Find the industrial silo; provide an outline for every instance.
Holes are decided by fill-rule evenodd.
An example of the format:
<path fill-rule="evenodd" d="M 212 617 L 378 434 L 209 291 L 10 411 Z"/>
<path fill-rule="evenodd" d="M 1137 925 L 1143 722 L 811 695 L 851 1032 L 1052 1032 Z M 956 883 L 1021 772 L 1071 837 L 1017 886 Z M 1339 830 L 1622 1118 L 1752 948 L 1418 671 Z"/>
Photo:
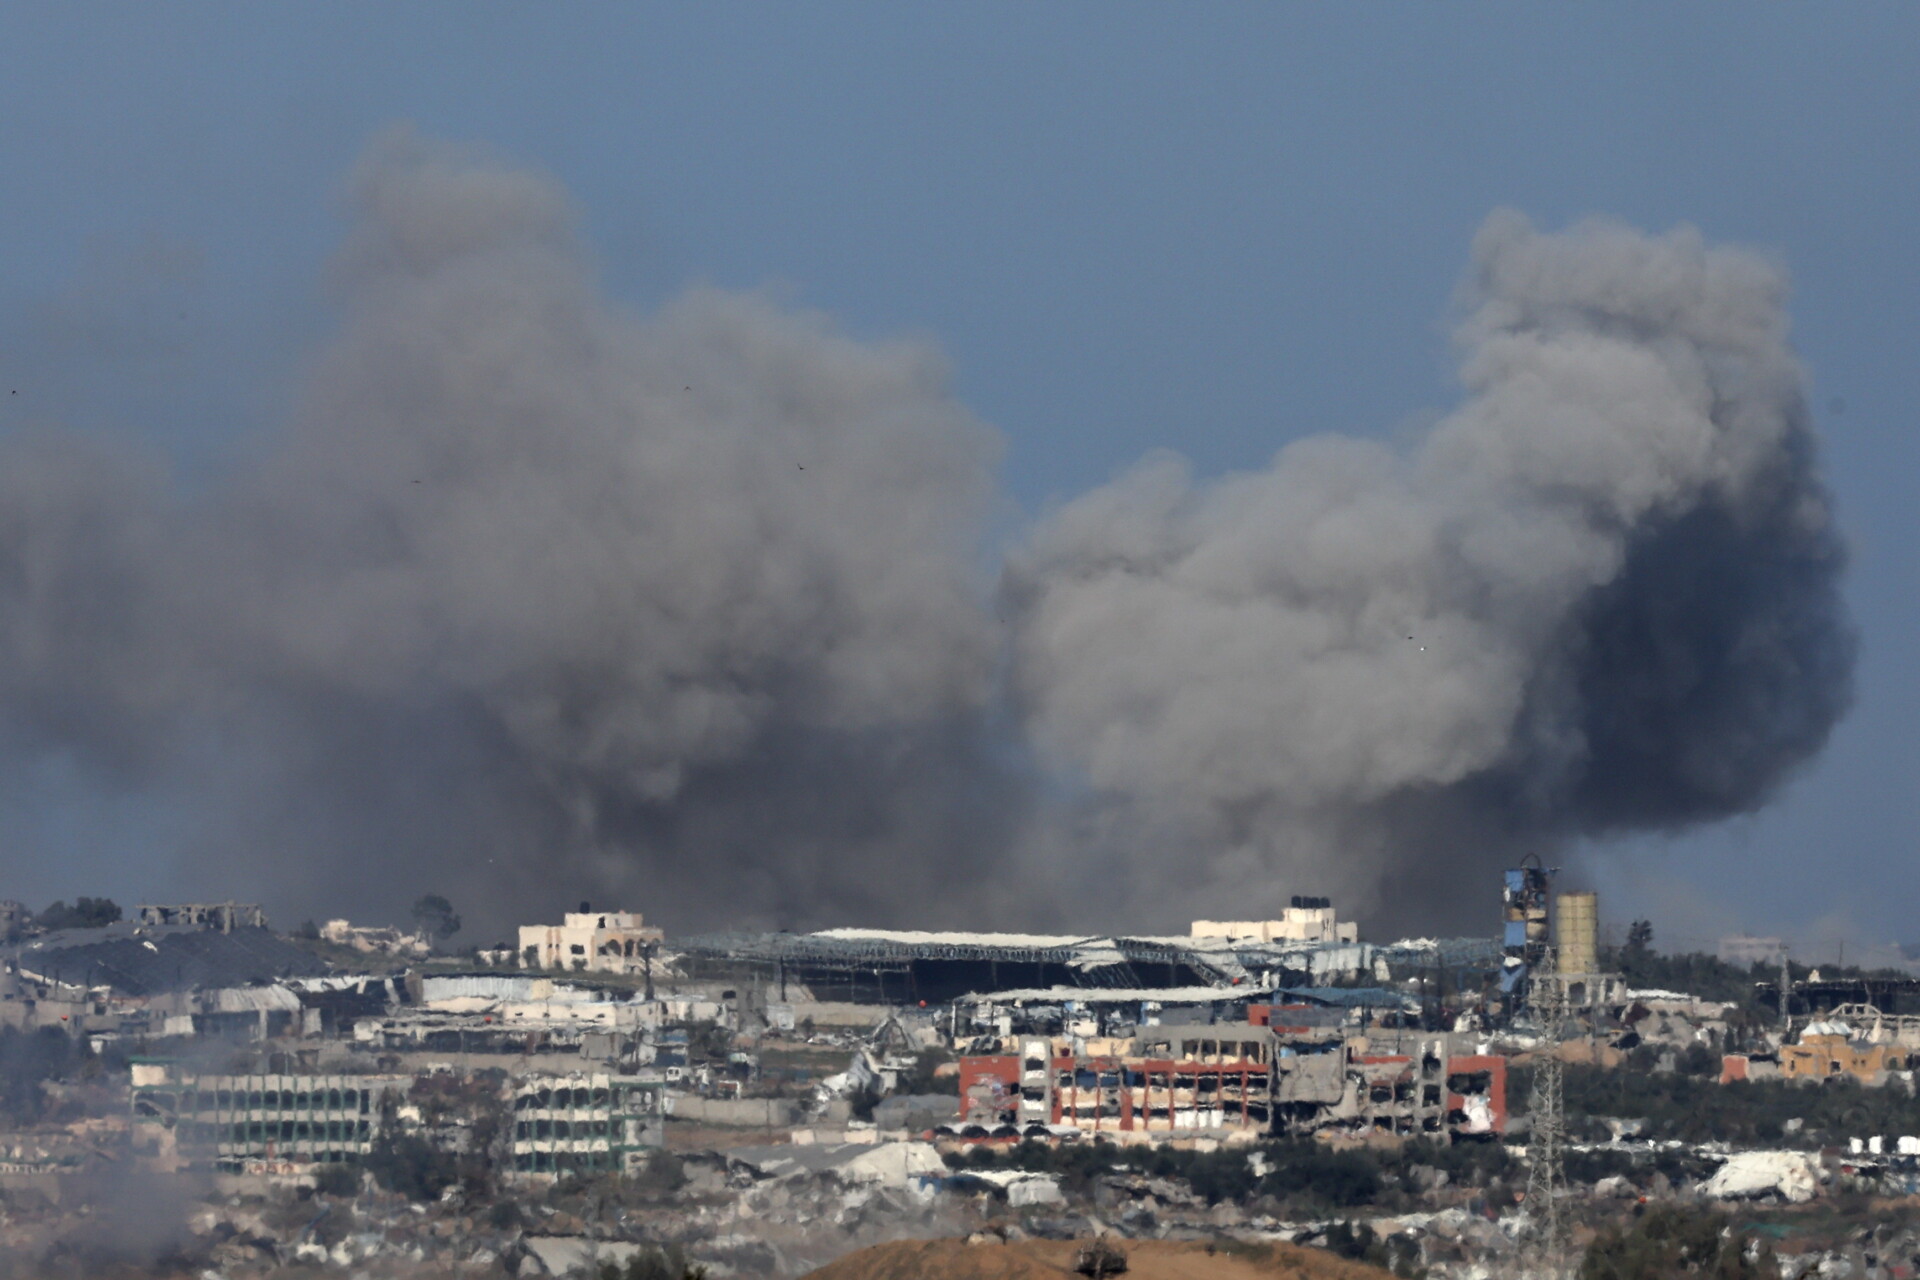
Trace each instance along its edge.
<path fill-rule="evenodd" d="M 1558 959 L 1558 971 L 1564 974 L 1596 974 L 1599 969 L 1597 950 L 1597 894 L 1591 891 L 1562 892 L 1556 896 L 1556 916 Z"/>

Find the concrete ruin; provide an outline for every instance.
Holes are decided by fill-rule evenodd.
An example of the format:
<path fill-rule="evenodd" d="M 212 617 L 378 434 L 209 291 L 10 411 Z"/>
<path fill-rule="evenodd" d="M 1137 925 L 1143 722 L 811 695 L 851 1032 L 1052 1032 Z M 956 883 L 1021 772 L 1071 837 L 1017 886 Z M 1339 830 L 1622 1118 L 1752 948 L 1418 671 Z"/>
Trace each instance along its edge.
<path fill-rule="evenodd" d="M 140 924 L 150 926 L 179 926 L 214 930 L 227 934 L 242 928 L 267 929 L 268 921 L 262 906 L 229 901 L 218 903 L 167 904 L 143 904 L 136 907 L 136 919 Z"/>

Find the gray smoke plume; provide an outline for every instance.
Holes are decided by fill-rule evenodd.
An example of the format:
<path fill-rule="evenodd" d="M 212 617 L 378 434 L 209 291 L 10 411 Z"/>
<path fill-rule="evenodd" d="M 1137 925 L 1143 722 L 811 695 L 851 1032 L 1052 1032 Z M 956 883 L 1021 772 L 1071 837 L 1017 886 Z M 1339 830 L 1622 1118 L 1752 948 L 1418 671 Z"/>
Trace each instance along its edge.
<path fill-rule="evenodd" d="M 1337 437 L 1291 444 L 1266 471 L 1199 485 L 1167 455 L 1049 514 L 1010 559 L 997 601 L 985 558 L 999 440 L 950 396 L 939 355 L 923 343 L 853 341 L 816 314 L 703 288 L 642 319 L 604 299 L 556 184 L 488 156 L 395 133 L 374 145 L 352 182 L 353 227 L 332 276 L 341 331 L 309 366 L 293 418 L 220 481 L 188 492 L 157 457 L 47 429 L 0 436 L 0 760 L 75 759 L 101 789 L 175 797 L 192 817 L 202 885 L 299 907 L 393 916 L 419 892 L 444 892 L 489 930 L 591 895 L 663 914 L 671 925 L 967 922 L 1177 925 L 1182 911 L 1265 910 L 1290 892 L 1330 892 L 1378 907 L 1383 883 L 1463 880 L 1489 859 L 1587 834 L 1694 823 L 1754 807 L 1819 746 L 1846 701 L 1851 644 L 1835 586 L 1841 565 L 1785 329 L 1781 273 L 1749 254 L 1597 225 L 1550 237 L 1500 215 L 1481 233 L 1462 340 L 1466 403 L 1409 453 Z"/>
<path fill-rule="evenodd" d="M 1047 517 L 1009 573 L 1018 612 L 1017 677 L 1032 733 L 1047 760 L 1076 773 L 1136 838 L 1138 878 L 1159 871 L 1199 906 L 1322 891 L 1430 927 L 1439 901 L 1486 892 L 1485 866 L 1574 837 L 1689 824 L 1753 809 L 1819 747 L 1848 702 L 1853 643 L 1836 587 L 1844 556 L 1814 464 L 1801 369 L 1788 347 L 1782 272 L 1752 253 L 1704 246 L 1691 230 L 1654 238 L 1601 222 L 1549 236 L 1502 212 L 1480 231 L 1459 328 L 1465 401 L 1409 452 L 1338 436 L 1290 443 L 1265 470 L 1198 485 L 1180 458 L 1161 454 Z"/>
<path fill-rule="evenodd" d="M 400 132 L 375 145 L 351 184 L 355 223 L 334 272 L 343 331 L 313 364 L 296 418 L 258 461 L 212 498 L 175 499 L 161 469 L 58 439 L 9 439 L 0 482 L 0 704 L 17 748 L 68 748 L 125 784 L 197 789 L 218 821 L 204 836 L 242 882 L 387 911 L 425 888 L 549 909 L 596 888 L 641 902 L 680 899 L 689 916 L 760 918 L 895 906 L 964 865 L 940 852 L 1000 820 L 954 813 L 997 779 L 978 736 L 997 650 L 980 553 L 999 440 L 950 396 L 940 357 L 923 343 L 850 341 L 823 318 L 753 297 L 696 289 L 647 321 L 627 316 L 599 295 L 563 194 L 544 177 Z"/>

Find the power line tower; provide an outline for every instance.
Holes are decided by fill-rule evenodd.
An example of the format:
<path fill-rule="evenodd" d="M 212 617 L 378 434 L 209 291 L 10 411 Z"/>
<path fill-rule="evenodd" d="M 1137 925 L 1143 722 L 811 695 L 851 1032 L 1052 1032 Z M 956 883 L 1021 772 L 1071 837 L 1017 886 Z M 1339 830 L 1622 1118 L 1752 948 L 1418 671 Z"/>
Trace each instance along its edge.
<path fill-rule="evenodd" d="M 1566 1124 L 1564 1101 L 1564 1064 L 1558 1053 L 1568 1026 L 1566 992 L 1551 951 L 1529 988 L 1529 1002 L 1541 1035 L 1529 1101 L 1528 1176 L 1525 1204 L 1531 1224 L 1532 1274 L 1544 1280 L 1563 1280 L 1571 1274 L 1571 1227 L 1563 1212 L 1567 1191 L 1564 1163 Z"/>

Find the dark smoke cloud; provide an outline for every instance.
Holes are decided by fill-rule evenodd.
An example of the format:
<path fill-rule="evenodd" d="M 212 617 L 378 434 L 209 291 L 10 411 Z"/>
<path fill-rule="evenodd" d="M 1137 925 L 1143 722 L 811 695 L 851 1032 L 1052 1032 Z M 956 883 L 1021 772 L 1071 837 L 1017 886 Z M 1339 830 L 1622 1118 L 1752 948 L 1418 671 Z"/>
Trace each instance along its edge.
<path fill-rule="evenodd" d="M 821 316 L 750 296 L 696 289 L 647 319 L 604 299 L 555 183 L 482 154 L 393 134 L 374 145 L 352 182 L 354 224 L 332 275 L 341 331 L 310 367 L 294 418 L 222 484 L 185 495 L 156 458 L 42 429 L 0 437 L 0 744 L 14 764 L 63 753 L 110 789 L 173 796 L 198 816 L 207 879 L 312 908 L 389 914 L 434 889 L 492 928 L 583 896 L 622 899 L 676 923 L 1093 923 L 1101 911 L 1168 926 L 1185 910 L 1265 910 L 1289 892 L 1333 892 L 1376 904 L 1389 877 L 1442 881 L 1541 841 L 1708 820 L 1757 806 L 1820 742 L 1845 705 L 1851 648 L 1835 586 L 1841 565 L 1785 329 L 1781 273 L 1753 255 L 1596 224 L 1554 237 L 1498 215 L 1481 234 L 1461 332 L 1466 401 L 1410 453 L 1339 437 L 1291 444 L 1267 470 L 1200 485 L 1168 454 L 1052 512 L 1012 556 L 997 599 L 981 551 L 991 523 L 998 438 L 951 398 L 940 357 L 923 343 L 854 341 Z"/>
<path fill-rule="evenodd" d="M 1655 238 L 1599 222 L 1551 236 L 1500 213 L 1479 234 L 1458 333 L 1466 400 L 1408 453 L 1338 436 L 1293 442 L 1265 470 L 1200 485 L 1176 456 L 1160 455 L 1049 516 L 1009 574 L 1019 607 L 1018 682 L 1041 750 L 1159 838 L 1140 855 L 1149 866 L 1177 846 L 1198 900 L 1224 902 L 1265 872 L 1391 910 L 1382 887 L 1397 883 L 1403 918 L 1427 917 L 1447 893 L 1484 893 L 1484 866 L 1574 836 L 1684 825 L 1753 809 L 1820 746 L 1847 703 L 1853 644 L 1836 586 L 1844 557 L 1815 468 L 1801 369 L 1787 345 L 1783 274 L 1752 253 L 1704 246 L 1690 230 Z"/>

